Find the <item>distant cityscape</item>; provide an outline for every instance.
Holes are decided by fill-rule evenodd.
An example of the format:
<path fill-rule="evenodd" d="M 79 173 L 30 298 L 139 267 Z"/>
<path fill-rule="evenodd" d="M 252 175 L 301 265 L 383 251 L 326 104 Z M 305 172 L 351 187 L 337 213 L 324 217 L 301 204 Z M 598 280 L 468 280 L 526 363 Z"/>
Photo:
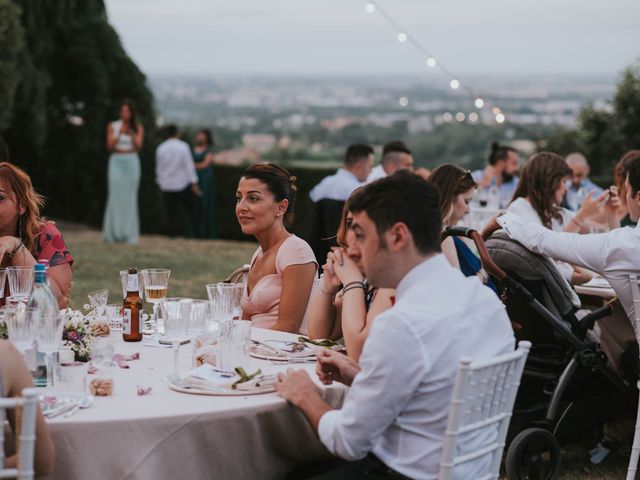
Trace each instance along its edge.
<path fill-rule="evenodd" d="M 575 127 L 580 109 L 589 104 L 599 109 L 608 109 L 617 79 L 611 75 L 563 76 L 544 75 L 520 77 L 471 76 L 464 82 L 473 86 L 475 95 L 450 89 L 444 81 L 428 83 L 420 76 L 323 77 L 319 78 L 262 76 L 220 76 L 216 77 L 155 75 L 149 78 L 160 114 L 159 123 L 174 122 L 186 129 L 212 128 L 218 140 L 222 161 L 235 163 L 273 157 L 301 160 L 325 160 L 330 156 L 335 157 L 344 146 L 344 142 L 374 135 L 382 137 L 379 142 L 398 137 L 423 141 L 440 128 L 487 130 L 516 142 L 525 150 L 532 149 L 540 136 L 558 126 L 569 128 Z M 506 121 L 499 126 L 491 109 L 497 105 L 505 115 Z M 484 98 L 486 107 L 478 110 L 473 102 L 476 97 Z M 475 155 L 464 163 L 476 163 L 479 156 Z"/>

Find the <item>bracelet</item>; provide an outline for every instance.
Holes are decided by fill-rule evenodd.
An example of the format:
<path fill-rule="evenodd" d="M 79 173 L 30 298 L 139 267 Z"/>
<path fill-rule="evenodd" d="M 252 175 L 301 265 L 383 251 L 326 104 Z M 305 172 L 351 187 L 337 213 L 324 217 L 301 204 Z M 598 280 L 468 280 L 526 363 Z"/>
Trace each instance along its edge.
<path fill-rule="evenodd" d="M 361 280 L 359 281 L 354 281 L 350 282 L 343 286 L 343 291 L 355 285 L 361 286 L 362 288 L 366 290 L 366 286 L 365 281 Z"/>
<path fill-rule="evenodd" d="M 351 290 L 358 289 L 362 289 L 363 293 L 365 293 L 366 289 L 365 290 L 364 282 L 351 282 L 353 283 L 349 286 L 344 288 L 343 289 L 340 294 L 340 298 L 341 298 L 345 295 L 344 294 Z"/>
<path fill-rule="evenodd" d="M 7 254 L 7 258 L 8 256 L 9 260 L 12 260 L 15 255 L 19 252 L 24 245 L 24 244 L 21 238 L 20 237 L 20 241 L 17 247 L 13 248 L 15 249 L 8 253 Z"/>
<path fill-rule="evenodd" d="M 571 218 L 571 222 L 573 222 L 578 228 L 582 228 L 584 224 L 581 223 L 576 220 L 575 216 Z"/>

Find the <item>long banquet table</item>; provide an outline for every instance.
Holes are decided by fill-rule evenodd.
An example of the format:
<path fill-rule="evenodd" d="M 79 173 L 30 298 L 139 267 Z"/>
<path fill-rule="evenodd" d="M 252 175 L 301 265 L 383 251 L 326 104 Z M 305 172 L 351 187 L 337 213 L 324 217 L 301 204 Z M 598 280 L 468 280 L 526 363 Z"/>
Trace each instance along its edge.
<path fill-rule="evenodd" d="M 275 393 L 240 396 L 205 396 L 185 394 L 170 390 L 164 378 L 172 369 L 173 355 L 171 349 L 149 347 L 139 343 L 124 343 L 119 336 L 112 336 L 116 352 L 126 354 L 140 352 L 141 359 L 129 362 L 130 369 L 114 369 L 114 395 L 109 397 L 96 397 L 93 406 L 70 417 L 50 419 L 48 423 L 55 445 L 55 467 L 50 479 L 149 479 L 153 478 L 200 479 L 281 479 L 295 466 L 308 460 L 325 458 L 328 454 L 302 414 Z M 313 372 L 315 367 L 313 363 L 301 364 L 275 365 L 271 362 L 251 358 L 250 370 L 261 368 L 264 373 L 299 368 Z M 289 334 L 253 328 L 252 337 L 259 340 L 288 338 Z M 337 386 L 324 389 L 325 398 L 333 405 L 338 405 L 344 393 L 344 388 Z M 181 366 L 187 370 L 191 357 L 191 345 L 181 346 Z M 137 384 L 154 387 L 152 393 L 142 396 L 137 395 Z"/>

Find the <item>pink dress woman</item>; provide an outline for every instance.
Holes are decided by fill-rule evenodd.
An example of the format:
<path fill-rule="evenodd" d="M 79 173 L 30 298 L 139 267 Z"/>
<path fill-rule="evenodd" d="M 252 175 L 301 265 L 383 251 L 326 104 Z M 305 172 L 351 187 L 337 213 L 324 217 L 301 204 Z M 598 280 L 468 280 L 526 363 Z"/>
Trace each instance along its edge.
<path fill-rule="evenodd" d="M 280 298 L 282 290 L 282 273 L 288 266 L 312 263 L 317 264 L 314 254 L 307 242 L 292 234 L 280 246 L 276 255 L 276 273 L 266 275 L 257 281 L 250 293 L 246 287 L 244 292 L 242 302 L 243 311 L 247 313 L 255 327 L 270 329 L 275 325 L 278 319 Z M 262 254 L 262 250 L 259 246 L 252 258 L 251 267 Z M 303 300 L 307 302 L 308 298 Z"/>

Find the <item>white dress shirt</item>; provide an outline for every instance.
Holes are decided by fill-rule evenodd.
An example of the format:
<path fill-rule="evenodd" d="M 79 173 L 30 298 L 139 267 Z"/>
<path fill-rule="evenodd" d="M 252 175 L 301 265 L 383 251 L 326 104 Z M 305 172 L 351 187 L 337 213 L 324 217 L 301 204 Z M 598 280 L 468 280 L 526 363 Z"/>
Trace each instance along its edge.
<path fill-rule="evenodd" d="M 354 190 L 363 185 L 355 175 L 343 168 L 339 168 L 335 174 L 326 177 L 310 191 L 309 196 L 314 203 L 324 199 L 329 199 L 333 200 L 346 201 Z"/>
<path fill-rule="evenodd" d="M 179 192 L 185 190 L 189 185 L 198 183 L 198 179 L 191 151 L 187 143 L 176 138 L 172 138 L 165 141 L 158 146 L 156 152 L 156 163 L 155 167 L 156 175 L 156 182 L 162 192 Z"/>
<path fill-rule="evenodd" d="M 532 251 L 538 253 L 589 269 L 603 276 L 610 284 L 618 296 L 632 324 L 635 325 L 635 314 L 629 277 L 630 273 L 640 273 L 640 226 L 618 228 L 606 233 L 592 234 L 585 234 L 554 232 L 532 222 L 528 222 L 515 215 L 509 214 L 499 218 L 500 223 L 511 237 Z"/>
<path fill-rule="evenodd" d="M 506 211 L 516 214 L 523 219 L 537 224 L 543 226 L 540 217 L 529 201 L 521 197 L 511 203 Z M 551 230 L 561 232 L 575 214 L 567 209 L 562 208 L 560 212 L 562 219 L 561 221 L 555 218 L 551 218 Z M 554 262 L 559 271 L 570 285 L 574 269 L 571 264 L 555 259 Z"/>
<path fill-rule="evenodd" d="M 370 183 L 374 181 L 379 179 L 384 178 L 388 175 L 381 164 L 372 169 L 368 177 L 367 178 L 366 183 Z"/>
<path fill-rule="evenodd" d="M 375 317 L 360 358 L 360 369 L 346 395 L 342 409 L 327 412 L 322 416 L 318 428 L 320 439 L 329 451 L 348 460 L 360 459 L 371 451 L 389 467 L 411 478 L 420 479 L 437 479 L 438 470 L 454 382 L 460 358 L 464 356 L 477 360 L 487 359 L 513 350 L 515 342 L 510 323 L 504 307 L 492 291 L 473 278 L 464 277 L 460 270 L 452 267 L 441 253 L 417 266 L 406 275 L 397 287 L 395 306 Z M 465 473 L 461 478 L 476 478 L 477 461 L 464 465 Z M 474 442 L 476 435 L 466 441 Z"/>

